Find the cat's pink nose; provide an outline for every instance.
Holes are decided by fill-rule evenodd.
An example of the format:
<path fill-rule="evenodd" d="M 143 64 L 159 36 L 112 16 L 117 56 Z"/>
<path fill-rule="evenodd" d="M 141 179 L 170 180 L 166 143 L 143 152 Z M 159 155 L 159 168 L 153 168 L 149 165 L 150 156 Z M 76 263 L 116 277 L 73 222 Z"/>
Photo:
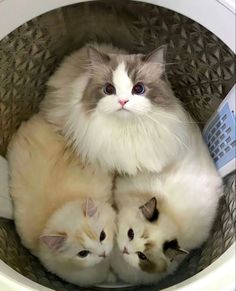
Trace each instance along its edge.
<path fill-rule="evenodd" d="M 105 258 L 106 256 L 105 250 L 101 255 L 98 256 L 101 257 Z"/>
<path fill-rule="evenodd" d="M 127 250 L 126 245 L 123 250 L 123 254 L 129 254 L 128 249 Z"/>
<path fill-rule="evenodd" d="M 129 100 L 127 99 L 120 99 L 118 102 L 120 103 L 123 108 L 124 106 Z"/>

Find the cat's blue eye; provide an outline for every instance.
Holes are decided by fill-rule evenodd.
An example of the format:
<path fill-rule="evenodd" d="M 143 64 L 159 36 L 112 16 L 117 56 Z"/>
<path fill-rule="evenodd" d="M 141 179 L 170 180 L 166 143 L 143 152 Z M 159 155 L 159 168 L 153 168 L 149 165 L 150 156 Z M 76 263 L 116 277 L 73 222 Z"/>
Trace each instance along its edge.
<path fill-rule="evenodd" d="M 140 82 L 134 85 L 132 90 L 132 94 L 140 95 L 144 94 L 145 90 L 145 87 L 143 83 Z"/>
<path fill-rule="evenodd" d="M 81 251 L 76 255 L 78 256 L 82 258 L 83 258 L 87 257 L 90 252 L 91 251 L 85 250 Z"/>
<path fill-rule="evenodd" d="M 107 95 L 112 95 L 116 93 L 116 92 L 115 88 L 112 84 L 108 83 L 103 87 L 103 92 Z"/>

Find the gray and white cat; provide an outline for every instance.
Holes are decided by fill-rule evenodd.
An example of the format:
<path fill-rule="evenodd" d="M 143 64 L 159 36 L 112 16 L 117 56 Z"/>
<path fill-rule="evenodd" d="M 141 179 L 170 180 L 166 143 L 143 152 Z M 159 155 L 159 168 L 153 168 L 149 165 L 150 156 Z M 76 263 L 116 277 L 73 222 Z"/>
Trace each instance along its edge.
<path fill-rule="evenodd" d="M 181 159 L 192 151 L 192 145 L 195 141 L 195 131 L 198 135 L 198 129 L 193 125 L 190 116 L 185 112 L 177 98 L 175 98 L 164 76 L 165 72 L 164 55 L 166 50 L 162 47 L 147 55 L 137 54 L 129 54 L 111 46 L 93 44 L 84 47 L 65 59 L 60 67 L 48 82 L 48 93 L 41 105 L 41 110 L 48 121 L 56 126 L 83 161 L 99 164 L 103 170 L 116 171 L 133 175 L 139 171 L 146 170 L 154 172 L 160 172 L 166 167 Z"/>

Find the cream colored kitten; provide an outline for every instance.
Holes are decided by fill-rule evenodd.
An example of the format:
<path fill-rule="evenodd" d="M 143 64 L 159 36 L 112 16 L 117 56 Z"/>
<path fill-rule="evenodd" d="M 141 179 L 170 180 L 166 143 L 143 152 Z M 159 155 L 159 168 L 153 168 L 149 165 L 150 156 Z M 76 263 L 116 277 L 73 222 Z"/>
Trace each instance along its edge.
<path fill-rule="evenodd" d="M 14 204 L 14 212 L 16 227 L 23 243 L 34 255 L 38 256 L 47 269 L 70 282 L 84 286 L 96 284 L 106 280 L 109 269 L 109 255 L 112 249 L 115 230 L 115 213 L 111 206 L 111 196 L 112 178 L 103 172 L 91 166 L 83 167 L 78 158 L 74 159 L 73 154 L 65 147 L 63 139 L 60 135 L 55 133 L 54 127 L 46 122 L 38 115 L 22 125 L 14 137 L 9 147 L 8 155 L 11 180 L 10 184 L 11 194 Z"/>
<path fill-rule="evenodd" d="M 222 192 L 222 182 L 215 170 L 213 164 L 208 163 L 208 177 L 205 169 L 191 164 L 187 165 L 183 164 L 170 169 L 164 175 L 152 174 L 139 174 L 134 177 L 121 177 L 117 179 L 115 198 L 119 212 L 118 219 L 118 224 L 117 245 L 113 252 L 112 267 L 119 278 L 126 282 L 140 284 L 148 284 L 155 283 L 168 274 L 173 272 L 184 257 L 189 251 L 200 246 L 208 237 L 216 213 L 218 202 Z"/>

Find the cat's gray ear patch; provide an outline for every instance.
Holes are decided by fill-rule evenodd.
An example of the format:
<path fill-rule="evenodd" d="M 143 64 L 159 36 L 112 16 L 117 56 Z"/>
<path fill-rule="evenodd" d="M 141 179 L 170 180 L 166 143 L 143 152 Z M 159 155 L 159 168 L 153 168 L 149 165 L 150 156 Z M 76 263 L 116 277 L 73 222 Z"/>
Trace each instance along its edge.
<path fill-rule="evenodd" d="M 86 200 L 83 206 L 84 215 L 87 217 L 93 217 L 97 212 L 97 207 L 93 199 L 89 198 L 87 199 Z"/>
<path fill-rule="evenodd" d="M 98 51 L 98 50 L 93 47 L 88 46 L 87 49 L 88 55 L 90 60 L 92 64 L 96 65 L 103 64 L 109 62 L 110 58 L 109 56 L 103 53 Z"/>
<path fill-rule="evenodd" d="M 157 209 L 157 202 L 156 197 L 152 197 L 150 200 L 140 207 L 141 212 L 148 221 L 153 222 L 157 220 L 159 216 L 159 211 Z"/>
<path fill-rule="evenodd" d="M 178 241 L 176 239 L 171 241 L 166 241 L 163 246 L 163 251 L 166 256 L 172 261 L 174 260 L 178 260 L 181 257 L 185 256 L 189 254 L 189 251 L 183 249 L 179 247 Z"/>
<path fill-rule="evenodd" d="M 65 241 L 67 237 L 65 233 L 65 235 L 57 234 L 53 235 L 55 234 L 50 235 L 51 234 L 47 235 L 41 235 L 40 237 L 40 241 L 46 245 L 50 250 L 55 251 L 59 251 L 62 247 L 63 246 Z"/>
<path fill-rule="evenodd" d="M 145 62 L 161 64 L 165 64 L 166 54 L 167 46 L 166 45 L 162 45 L 162 46 L 156 49 L 150 53 L 145 56 L 144 60 Z"/>

